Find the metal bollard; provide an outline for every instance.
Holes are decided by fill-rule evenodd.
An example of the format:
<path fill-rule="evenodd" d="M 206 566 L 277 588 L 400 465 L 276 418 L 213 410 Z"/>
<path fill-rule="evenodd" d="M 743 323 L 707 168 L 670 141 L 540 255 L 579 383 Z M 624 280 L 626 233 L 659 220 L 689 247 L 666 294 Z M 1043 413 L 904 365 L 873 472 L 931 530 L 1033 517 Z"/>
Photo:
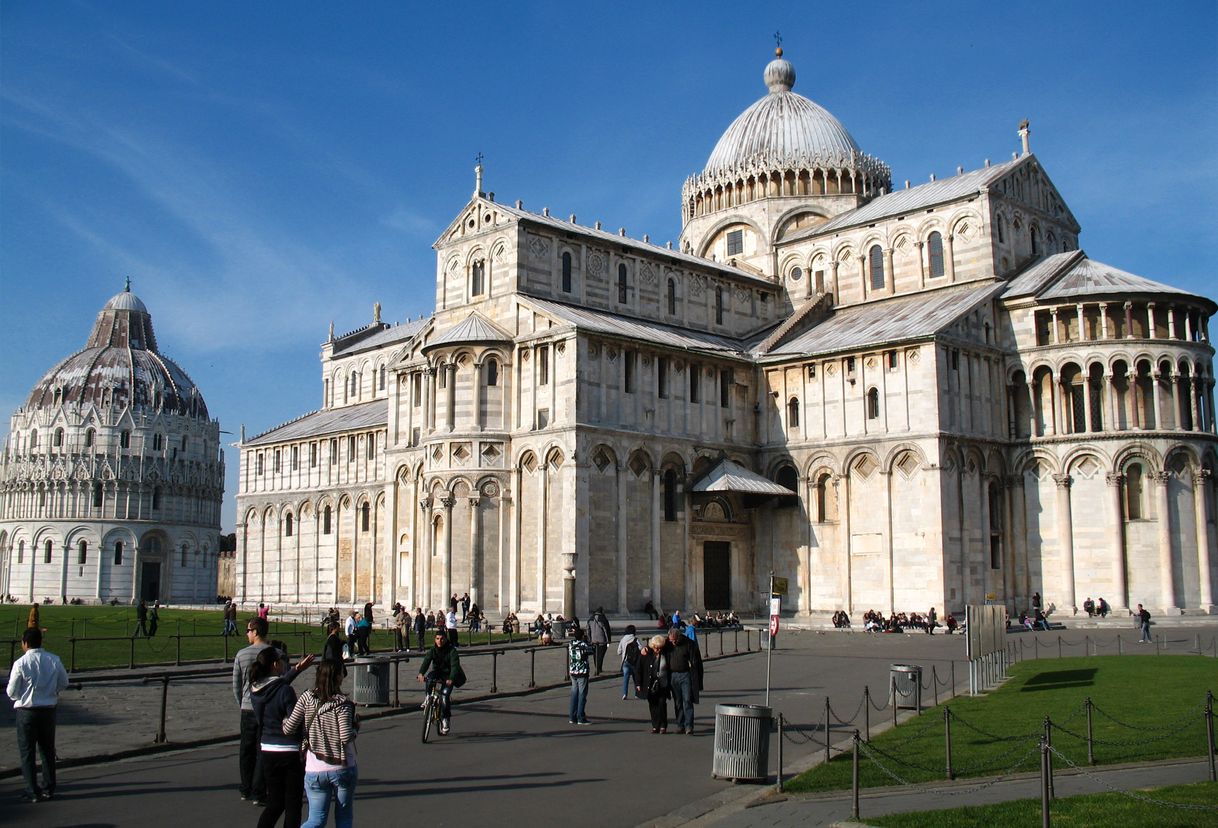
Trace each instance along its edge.
<path fill-rule="evenodd" d="M 778 755 L 777 780 L 777 789 L 780 794 L 783 790 L 783 735 L 784 717 L 780 711 L 778 718 L 777 727 Z"/>
<path fill-rule="evenodd" d="M 1058 644 L 1058 655 L 1059 659 L 1062 658 L 1062 637 L 1059 635 L 1057 640 Z"/>
<path fill-rule="evenodd" d="M 954 661 L 950 663 L 951 671 L 951 678 L 952 696 L 954 697 L 956 694 L 956 686 L 955 665 Z"/>
<path fill-rule="evenodd" d="M 1046 716 L 1044 720 L 1044 743 L 1046 747 L 1046 756 L 1048 750 L 1051 746 L 1052 723 L 1050 717 Z M 1050 758 L 1047 768 L 1047 780 L 1048 794 L 1049 798 L 1055 798 L 1052 768 L 1052 763 Z"/>
<path fill-rule="evenodd" d="M 535 661 L 536 649 L 530 649 L 530 677 L 528 687 L 531 689 L 535 687 Z"/>
<path fill-rule="evenodd" d="M 129 639 L 129 669 L 134 669 L 135 663 L 135 639 L 133 637 Z"/>
<path fill-rule="evenodd" d="M 1213 702 L 1213 695 L 1212 691 L 1207 691 L 1207 695 L 1205 712 L 1207 735 L 1209 778 L 1211 782 L 1218 781 L 1218 769 L 1216 769 L 1215 750 L 1215 736 Z"/>
<path fill-rule="evenodd" d="M 944 718 L 945 738 L 946 776 L 948 780 L 954 779 L 954 774 L 952 762 L 951 720 L 951 714 L 950 707 L 945 706 L 943 714 Z"/>
<path fill-rule="evenodd" d="M 1091 644 L 1090 640 L 1089 635 L 1085 635 L 1084 645 L 1084 656 L 1087 656 L 1091 655 Z M 1098 651 L 1096 654 L 1098 655 Z"/>
<path fill-rule="evenodd" d="M 179 631 L 175 636 L 175 666 L 181 666 L 182 662 L 181 655 L 181 641 L 182 637 L 180 633 L 180 624 L 179 627 Z"/>
<path fill-rule="evenodd" d="M 1121 636 L 1119 633 L 1117 636 L 1117 645 L 1118 655 L 1123 655 L 1122 640 Z"/>
<path fill-rule="evenodd" d="M 852 748 L 852 820 L 858 821 L 859 817 L 859 805 L 860 771 L 859 754 L 860 750 L 859 743 L 859 734 L 857 730 L 853 733 Z"/>
<path fill-rule="evenodd" d="M 497 663 L 500 652 L 498 651 L 491 651 L 492 663 L 492 672 L 490 692 L 493 694 L 497 692 Z"/>
<path fill-rule="evenodd" d="M 1052 796 L 1051 789 L 1051 760 L 1048 743 L 1042 738 L 1040 747 L 1041 751 L 1041 804 L 1042 824 L 1043 828 L 1050 828 L 1050 800 Z"/>
<path fill-rule="evenodd" d="M 76 638 L 72 637 L 70 640 L 70 664 L 69 671 L 74 673 L 76 670 Z M 11 658 L 10 660 L 10 667 L 11 665 Z"/>
<path fill-rule="evenodd" d="M 869 691 L 869 687 L 865 684 L 864 691 L 864 702 L 863 706 L 864 712 L 865 735 L 866 741 L 870 741 L 870 710 L 871 704 Z"/>
<path fill-rule="evenodd" d="M 155 743 L 162 744 L 167 741 L 166 728 L 167 704 L 167 698 L 169 682 L 169 676 L 165 674 L 162 678 L 162 686 L 159 729 L 154 740 Z"/>
<path fill-rule="evenodd" d="M 1084 701 L 1086 716 L 1088 762 L 1091 765 L 1095 765 L 1093 746 L 1092 700 L 1087 696 Z"/>
<path fill-rule="evenodd" d="M 831 760 L 830 745 L 831 739 L 830 734 L 831 730 L 830 707 L 830 699 L 826 695 L 824 716 L 825 726 L 824 730 L 825 748 L 825 762 L 827 763 Z"/>
<path fill-rule="evenodd" d="M 932 678 L 934 701 L 935 706 L 939 705 L 938 686 L 937 671 L 935 665 L 932 665 Z"/>
<path fill-rule="evenodd" d="M 1039 644 L 1038 637 L 1034 635 L 1034 659 L 1039 659 Z"/>

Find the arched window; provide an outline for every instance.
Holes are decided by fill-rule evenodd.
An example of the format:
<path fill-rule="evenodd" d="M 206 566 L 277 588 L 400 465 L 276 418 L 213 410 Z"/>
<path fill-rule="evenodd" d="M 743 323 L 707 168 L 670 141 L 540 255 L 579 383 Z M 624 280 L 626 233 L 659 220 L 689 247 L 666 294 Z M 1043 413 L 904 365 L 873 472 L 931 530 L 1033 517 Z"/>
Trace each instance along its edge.
<path fill-rule="evenodd" d="M 471 279 L 470 292 L 471 296 L 479 296 L 483 294 L 485 289 L 484 282 L 485 264 L 483 260 L 477 260 L 472 264 L 471 271 Z"/>
<path fill-rule="evenodd" d="M 183 569 L 188 566 L 188 545 L 184 543 L 181 547 L 180 552 L 180 565 Z"/>
<path fill-rule="evenodd" d="M 561 259 L 561 288 L 564 293 L 568 293 L 572 292 L 572 255 L 568 252 L 563 252 Z"/>
<path fill-rule="evenodd" d="M 882 248 L 878 244 L 871 247 L 869 253 L 870 283 L 872 290 L 882 290 L 885 286 L 884 260 Z"/>
<path fill-rule="evenodd" d="M 180 450 L 184 455 L 187 450 L 188 444 L 188 437 L 184 435 L 181 439 L 180 446 Z"/>
<path fill-rule="evenodd" d="M 153 435 L 152 446 L 153 451 L 160 451 L 162 447 L 162 436 L 159 432 Z"/>
<path fill-rule="evenodd" d="M 493 387 L 498 385 L 498 361 L 492 358 L 487 360 L 484 367 L 485 384 L 489 387 Z"/>
<path fill-rule="evenodd" d="M 715 287 L 715 320 L 717 325 L 722 325 L 724 316 L 724 300 L 722 287 Z"/>
<path fill-rule="evenodd" d="M 85 565 L 87 561 L 87 555 L 88 543 L 84 539 L 78 542 L 78 565 Z"/>
<path fill-rule="evenodd" d="M 943 277 L 944 271 L 943 239 L 940 233 L 936 231 L 931 233 L 927 241 L 929 272 L 930 277 Z"/>
<path fill-rule="evenodd" d="M 663 488 L 664 520 L 670 522 L 676 521 L 677 517 L 677 476 L 675 470 L 671 469 L 665 471 L 663 479 Z"/>
<path fill-rule="evenodd" d="M 789 489 L 793 492 L 797 493 L 799 488 L 798 477 L 798 473 L 794 467 L 789 465 L 784 465 L 778 471 L 775 477 L 775 482 L 782 486 Z"/>
<path fill-rule="evenodd" d="M 32 429 L 30 436 L 30 447 L 34 448 L 38 446 L 38 433 L 37 429 Z"/>
<path fill-rule="evenodd" d="M 1131 520 L 1143 520 L 1146 516 L 1144 506 L 1144 469 L 1140 464 L 1134 463 L 1127 467 L 1125 472 L 1126 484 L 1126 519 Z"/>
<path fill-rule="evenodd" d="M 617 285 L 618 293 L 618 303 L 625 304 L 628 299 L 628 272 L 625 264 L 619 264 L 618 269 Z"/>
<path fill-rule="evenodd" d="M 129 430 L 124 429 L 120 433 L 120 448 L 125 449 L 130 449 L 130 440 L 131 434 Z"/>
<path fill-rule="evenodd" d="M 285 536 L 289 537 L 293 536 L 294 522 L 293 515 L 289 512 L 285 518 Z"/>
<path fill-rule="evenodd" d="M 386 386 L 386 367 L 382 365 L 379 370 L 379 390 L 384 391 Z"/>
<path fill-rule="evenodd" d="M 161 507 L 161 491 L 160 487 L 154 487 L 152 491 L 151 502 L 151 507 L 153 511 L 158 511 Z"/>
<path fill-rule="evenodd" d="M 1039 255 L 1040 249 L 1040 239 L 1039 228 L 1033 225 L 1030 229 L 1030 234 L 1031 252 L 1033 256 Z"/>
<path fill-rule="evenodd" d="M 25 541 L 23 540 L 18 542 L 17 557 L 17 563 L 23 563 L 24 555 Z"/>
<path fill-rule="evenodd" d="M 93 489 L 93 494 L 92 503 L 94 508 L 100 509 L 103 505 L 104 489 L 100 483 L 95 483 Z"/>
<path fill-rule="evenodd" d="M 822 472 L 817 476 L 815 486 L 816 508 L 817 520 L 822 523 L 836 520 L 836 513 L 835 492 L 831 475 L 827 472 Z"/>
<path fill-rule="evenodd" d="M 264 455 L 260 452 L 256 455 L 255 468 L 255 474 L 261 476 L 264 472 Z"/>
<path fill-rule="evenodd" d="M 794 396 L 789 399 L 787 407 L 788 419 L 788 427 L 795 428 L 799 426 L 799 419 L 800 407 L 798 399 Z"/>
<path fill-rule="evenodd" d="M 670 316 L 676 316 L 676 291 L 675 280 L 670 278 L 667 283 L 667 311 Z"/>
<path fill-rule="evenodd" d="M 331 508 L 328 504 L 324 509 L 323 513 L 322 530 L 323 534 L 327 535 L 331 534 L 332 524 L 332 512 Z"/>
<path fill-rule="evenodd" d="M 998 216 L 996 224 L 998 243 L 1005 243 L 1005 219 L 1001 216 Z"/>
<path fill-rule="evenodd" d="M 95 432 L 94 428 L 88 428 L 85 433 L 84 446 L 87 448 L 92 448 L 94 444 Z"/>
<path fill-rule="evenodd" d="M 878 389 L 873 387 L 867 393 L 867 419 L 878 419 L 880 406 Z"/>
<path fill-rule="evenodd" d="M 116 541 L 114 545 L 114 556 L 113 563 L 117 566 L 123 564 L 123 541 Z"/>
<path fill-rule="evenodd" d="M 64 432 L 63 428 L 56 428 L 53 435 L 53 446 L 60 449 L 63 445 L 64 437 Z"/>
<path fill-rule="evenodd" d="M 44 563 L 52 563 L 53 543 L 51 540 L 46 540 L 44 548 Z"/>
<path fill-rule="evenodd" d="M 369 531 L 370 527 L 370 506 L 366 501 L 361 508 L 361 530 L 365 532 Z"/>

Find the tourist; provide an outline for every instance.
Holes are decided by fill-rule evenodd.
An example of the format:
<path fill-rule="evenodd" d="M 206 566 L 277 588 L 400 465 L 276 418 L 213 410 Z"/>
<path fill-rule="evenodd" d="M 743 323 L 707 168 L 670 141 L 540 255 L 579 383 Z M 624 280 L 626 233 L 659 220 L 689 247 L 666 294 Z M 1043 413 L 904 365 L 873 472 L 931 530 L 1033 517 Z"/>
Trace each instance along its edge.
<path fill-rule="evenodd" d="M 585 640 L 583 629 L 575 629 L 572 634 L 572 639 L 568 646 L 568 672 L 570 683 L 569 724 L 590 725 L 586 715 L 586 706 L 588 690 L 590 660 L 595 654 L 596 648 Z"/>
<path fill-rule="evenodd" d="M 302 731 L 309 747 L 305 756 L 304 790 L 308 801 L 308 818 L 304 828 L 320 828 L 327 823 L 331 801 L 335 803 L 335 823 L 338 828 L 350 828 L 354 824 L 353 801 L 358 775 L 355 741 L 358 729 L 354 705 L 341 691 L 342 675 L 332 662 L 323 661 L 317 666 L 314 687 L 301 695 L 283 726 L 284 733 L 291 735 Z"/>
<path fill-rule="evenodd" d="M 232 690 L 240 708 L 239 736 L 239 767 L 240 779 L 239 792 L 242 800 L 252 800 L 257 804 L 264 803 L 266 791 L 260 756 L 259 728 L 253 705 L 248 677 L 250 668 L 261 651 L 271 646 L 266 639 L 268 628 L 266 618 L 254 617 L 247 622 L 246 634 L 250 644 L 237 652 L 234 657 L 232 672 Z"/>
<path fill-rule="evenodd" d="M 147 618 L 148 622 L 148 628 L 147 635 L 150 639 L 155 636 L 159 625 L 159 608 L 160 610 L 159 600 L 156 600 L 151 608 L 149 609 Z"/>
<path fill-rule="evenodd" d="M 469 593 L 465 592 L 460 600 L 461 618 L 461 622 L 464 623 L 468 620 L 469 613 L 471 606 L 471 599 Z"/>
<path fill-rule="evenodd" d="M 1095 604 L 1090 596 L 1088 596 L 1083 603 L 1083 609 L 1089 618 L 1095 616 Z"/>
<path fill-rule="evenodd" d="M 452 646 L 456 648 L 459 644 L 459 635 L 457 614 L 454 606 L 450 608 L 444 619 L 446 633 Z"/>
<path fill-rule="evenodd" d="M 660 614 L 651 600 L 648 600 L 643 610 L 646 615 L 652 620 L 659 620 Z"/>
<path fill-rule="evenodd" d="M 1137 611 L 1134 615 L 1139 626 L 1140 636 L 1138 643 L 1150 643 L 1151 639 L 1150 627 L 1151 615 L 1140 602 L 1137 606 Z"/>
<path fill-rule="evenodd" d="M 356 613 L 355 642 L 355 648 L 360 655 L 368 655 L 370 652 L 370 641 L 372 630 L 371 620 L 366 614 Z"/>
<path fill-rule="evenodd" d="M 934 629 L 938 626 L 937 619 L 937 612 L 935 607 L 931 607 L 927 616 L 925 629 L 927 634 L 933 635 Z"/>
<path fill-rule="evenodd" d="M 424 658 L 416 678 L 425 685 L 427 695 L 431 692 L 433 682 L 442 682 L 441 691 L 441 712 L 440 735 L 449 735 L 451 725 L 451 696 L 454 689 L 465 685 L 466 679 L 457 650 L 451 644 L 449 638 L 443 630 L 437 630 L 434 637 L 435 645 Z"/>
<path fill-rule="evenodd" d="M 323 646 L 322 660 L 332 662 L 340 666 L 342 675 L 346 675 L 344 652 L 344 643 L 339 635 L 339 627 L 336 621 L 331 618 L 327 618 L 325 628 L 327 636 Z"/>
<path fill-rule="evenodd" d="M 394 605 L 393 610 L 394 628 L 393 626 L 394 642 L 394 652 L 401 652 L 407 649 L 406 640 L 408 636 L 407 627 L 411 617 L 410 613 L 399 602 Z"/>
<path fill-rule="evenodd" d="M 669 630 L 666 650 L 674 707 L 674 715 L 678 726 L 686 735 L 693 734 L 694 716 L 694 705 L 698 703 L 702 687 L 703 671 L 701 655 L 696 642 L 690 640 L 679 627 L 675 627 Z"/>
<path fill-rule="evenodd" d="M 303 799 L 304 771 L 301 755 L 301 738 L 283 733 L 283 722 L 293 710 L 298 696 L 291 686 L 295 678 L 313 663 L 315 657 L 309 653 L 293 668 L 288 668 L 285 654 L 270 646 L 259 652 L 251 666 L 248 679 L 253 706 L 260 732 L 260 754 L 266 789 L 266 806 L 258 822 L 258 828 L 274 828 L 280 816 L 284 816 L 284 828 L 300 828 Z"/>
<path fill-rule="evenodd" d="M 619 641 L 617 650 L 623 678 L 622 691 L 622 699 L 626 700 L 631 690 L 635 685 L 635 677 L 639 662 L 640 654 L 640 645 L 636 635 L 636 627 L 631 624 L 626 627 L 625 632 Z"/>
<path fill-rule="evenodd" d="M 651 638 L 645 651 L 641 650 L 636 681 L 636 695 L 648 702 L 652 734 L 667 734 L 668 719 L 667 714 L 667 701 L 671 676 L 668 665 L 667 642 L 665 636 L 656 634 Z"/>
<path fill-rule="evenodd" d="M 603 668 L 603 664 L 608 645 L 611 640 L 611 627 L 609 621 L 602 608 L 598 607 L 589 620 L 588 625 L 588 635 L 589 641 L 595 650 L 595 665 L 596 675 L 601 675 Z"/>
<path fill-rule="evenodd" d="M 22 656 L 11 665 L 6 695 L 13 701 L 19 761 L 24 782 L 23 800 L 32 803 L 53 798 L 56 785 L 55 731 L 58 696 L 68 685 L 67 671 L 57 656 L 42 649 L 43 631 L 37 625 L 26 628 L 21 640 Z M 36 783 L 36 750 L 41 754 L 42 772 L 42 787 Z"/>
<path fill-rule="evenodd" d="M 425 648 L 425 634 L 428 627 L 428 622 L 422 611 L 421 607 L 417 607 L 415 613 L 413 620 L 413 628 L 415 633 L 417 644 L 417 649 L 422 652 Z"/>
<path fill-rule="evenodd" d="M 137 606 L 136 611 L 137 620 L 135 630 L 132 635 L 132 639 L 141 636 L 147 637 L 148 633 L 147 623 L 148 617 L 148 608 L 145 601 L 141 600 Z"/>
<path fill-rule="evenodd" d="M 1102 596 L 1098 599 L 1097 606 L 1097 612 L 1101 618 L 1106 618 L 1111 609 L 1109 605 Z"/>
<path fill-rule="evenodd" d="M 40 604 L 35 601 L 32 605 L 27 618 L 27 629 L 38 629 L 45 632 L 45 629 L 41 627 L 40 620 Z"/>
<path fill-rule="evenodd" d="M 260 601 L 257 612 L 257 616 L 269 622 L 269 607 Z"/>

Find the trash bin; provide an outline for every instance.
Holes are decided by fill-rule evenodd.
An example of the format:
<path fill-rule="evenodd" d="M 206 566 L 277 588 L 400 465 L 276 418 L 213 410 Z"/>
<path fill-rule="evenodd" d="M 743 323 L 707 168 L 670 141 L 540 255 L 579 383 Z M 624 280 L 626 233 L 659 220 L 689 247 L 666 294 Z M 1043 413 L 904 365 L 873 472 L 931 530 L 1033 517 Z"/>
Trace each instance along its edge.
<path fill-rule="evenodd" d="M 771 708 L 759 705 L 734 705 L 720 704 L 715 707 L 716 717 L 712 777 L 735 780 L 766 780 L 768 776 L 768 757 L 772 715 Z"/>
<path fill-rule="evenodd" d="M 388 705 L 389 701 L 390 674 L 391 664 L 387 659 L 372 657 L 360 657 L 355 660 L 352 669 L 354 676 L 354 687 L 352 700 L 358 705 Z"/>
<path fill-rule="evenodd" d="M 566 622 L 554 621 L 551 626 L 551 636 L 554 641 L 559 641 L 565 639 L 566 635 Z"/>
<path fill-rule="evenodd" d="M 916 665 L 894 664 L 891 668 L 891 686 L 890 701 L 898 708 L 908 708 L 920 710 L 921 704 L 921 679 L 922 671 L 921 667 Z"/>

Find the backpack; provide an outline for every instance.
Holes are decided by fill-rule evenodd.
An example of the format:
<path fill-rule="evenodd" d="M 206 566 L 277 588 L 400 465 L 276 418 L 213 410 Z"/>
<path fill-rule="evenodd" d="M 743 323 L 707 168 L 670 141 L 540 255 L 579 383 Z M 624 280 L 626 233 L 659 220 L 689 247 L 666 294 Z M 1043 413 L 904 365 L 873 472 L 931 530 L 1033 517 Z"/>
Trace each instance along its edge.
<path fill-rule="evenodd" d="M 637 666 L 640 655 L 640 648 L 637 639 L 631 641 L 626 648 L 624 661 L 632 667 Z"/>

